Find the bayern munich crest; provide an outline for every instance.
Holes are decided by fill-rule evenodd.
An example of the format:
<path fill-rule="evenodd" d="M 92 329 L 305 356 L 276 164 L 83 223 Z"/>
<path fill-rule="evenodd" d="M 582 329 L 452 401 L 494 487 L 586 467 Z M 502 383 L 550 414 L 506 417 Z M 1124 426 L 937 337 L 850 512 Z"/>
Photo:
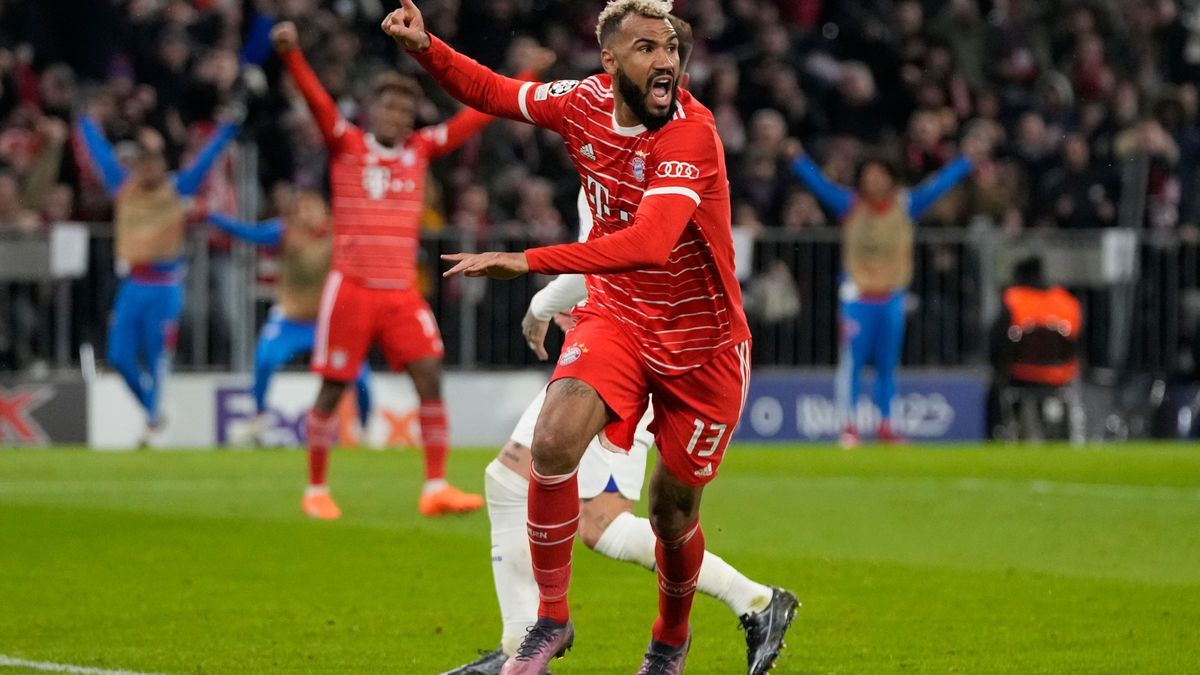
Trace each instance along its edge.
<path fill-rule="evenodd" d="M 632 165 L 633 174 L 636 180 L 643 183 L 645 179 L 645 160 L 640 156 L 634 158 Z"/>
<path fill-rule="evenodd" d="M 563 350 L 557 365 L 564 366 L 569 365 L 579 360 L 583 354 L 587 351 L 586 347 L 581 344 L 576 343 L 571 345 Z"/>

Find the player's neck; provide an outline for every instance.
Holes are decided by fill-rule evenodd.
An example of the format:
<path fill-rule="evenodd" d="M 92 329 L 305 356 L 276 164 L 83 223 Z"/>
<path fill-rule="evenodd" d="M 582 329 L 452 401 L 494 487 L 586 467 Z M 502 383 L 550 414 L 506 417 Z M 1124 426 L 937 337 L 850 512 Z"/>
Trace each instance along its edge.
<path fill-rule="evenodd" d="M 613 86 L 614 108 L 614 118 L 617 124 L 623 127 L 631 128 L 641 126 L 643 123 L 626 103 L 618 88 Z"/>

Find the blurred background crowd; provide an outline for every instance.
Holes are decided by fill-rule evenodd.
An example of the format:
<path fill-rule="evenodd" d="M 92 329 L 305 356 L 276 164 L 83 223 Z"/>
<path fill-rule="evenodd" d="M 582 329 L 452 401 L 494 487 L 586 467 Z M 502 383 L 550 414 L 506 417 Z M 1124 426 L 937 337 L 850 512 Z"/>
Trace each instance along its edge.
<path fill-rule="evenodd" d="M 1189 0 L 675 0 L 676 13 L 694 23 L 697 39 L 688 88 L 714 112 L 726 151 L 737 226 L 745 239 L 836 228 L 836 222 L 792 176 L 785 156 L 790 139 L 798 139 L 836 182 L 852 184 L 857 164 L 866 156 L 887 158 L 904 184 L 915 184 L 953 158 L 967 132 L 987 134 L 993 150 L 968 181 L 923 217 L 924 226 L 1022 231 L 1128 227 L 1171 232 L 1194 243 L 1200 221 L 1200 134 L 1197 87 L 1200 78 L 1200 2 Z M 236 153 L 212 175 L 196 203 L 197 230 L 205 210 L 273 216 L 296 188 L 325 188 L 326 158 L 317 129 L 271 54 L 266 32 L 275 18 L 298 22 L 304 51 L 348 118 L 360 116 L 370 77 L 385 67 L 420 73 L 377 28 L 392 3 L 382 0 L 0 0 L 0 231 L 9 237 L 36 234 L 49 223 L 65 220 L 105 223 L 111 208 L 75 128 L 80 113 L 92 113 L 114 141 L 133 138 L 147 125 L 163 133 L 173 162 L 183 161 L 209 136 L 220 108 L 241 101 L 250 109 L 241 139 L 257 148 L 250 179 L 239 175 Z M 537 243 L 573 237 L 578 183 L 560 141 L 552 134 L 505 120 L 435 168 L 424 225 L 487 236 L 510 232 Z M 557 0 L 422 0 L 430 30 L 492 68 L 512 73 L 531 41 L 550 47 L 559 58 L 545 79 L 583 77 L 599 69 L 593 28 L 601 3 Z M 19 297 L 0 299 L 9 309 L 0 344 L 7 366 L 21 364 L 19 341 L 37 340 L 38 328 L 22 322 Z M 752 265 L 762 305 L 772 305 L 772 289 L 807 283 L 762 255 Z M 441 121 L 456 107 L 424 77 L 428 99 L 419 112 L 420 124 Z M 1149 164 L 1138 199 L 1130 200 L 1121 162 L 1137 157 Z M 208 244 L 217 261 L 230 243 L 214 233 Z M 967 265 L 953 253 L 942 253 L 937 265 Z M 755 310 L 795 315 L 786 304 Z M 1122 213 L 1122 202 L 1136 204 L 1136 212 Z"/>

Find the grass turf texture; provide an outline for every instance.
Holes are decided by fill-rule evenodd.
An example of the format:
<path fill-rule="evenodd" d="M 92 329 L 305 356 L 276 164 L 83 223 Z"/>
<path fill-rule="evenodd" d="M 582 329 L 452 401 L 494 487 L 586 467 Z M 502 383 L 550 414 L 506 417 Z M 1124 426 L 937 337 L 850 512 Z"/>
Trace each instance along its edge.
<path fill-rule="evenodd" d="M 1200 452 L 1177 445 L 1097 450 L 920 449 L 843 451 L 736 447 L 705 496 L 704 521 L 708 547 L 756 579 L 793 588 L 804 602 L 776 673 L 1196 673 L 1200 664 Z M 496 645 L 499 629 L 490 573 L 485 515 L 423 520 L 415 512 L 421 464 L 416 453 L 337 452 L 330 477 L 345 515 L 340 522 L 308 522 L 298 512 L 304 457 L 295 452 L 110 454 L 61 451 L 0 451 L 0 654 L 33 660 L 160 672 L 440 672 Z M 577 645 L 554 673 L 630 673 L 640 661 L 655 610 L 655 579 L 642 569 L 602 558 L 579 547 L 572 593 Z M 744 673 L 742 637 L 724 604 L 697 598 L 689 673 Z M 458 452 L 452 459 L 452 479 L 478 491 L 490 452 Z"/>

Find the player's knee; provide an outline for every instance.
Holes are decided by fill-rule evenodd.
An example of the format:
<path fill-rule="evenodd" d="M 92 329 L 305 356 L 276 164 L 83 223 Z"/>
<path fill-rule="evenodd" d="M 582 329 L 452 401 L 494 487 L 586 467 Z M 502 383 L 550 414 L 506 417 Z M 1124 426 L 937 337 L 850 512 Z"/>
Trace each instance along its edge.
<path fill-rule="evenodd" d="M 432 376 L 427 376 L 419 380 L 414 377 L 414 386 L 421 402 L 429 402 L 440 401 L 442 397 L 440 377 Z"/>
<path fill-rule="evenodd" d="M 320 389 L 315 403 L 313 408 L 319 413 L 325 415 L 331 414 L 336 408 L 346 388 L 346 383 L 332 380 L 324 380 Z"/>
<path fill-rule="evenodd" d="M 436 401 L 442 399 L 441 382 L 441 362 L 437 359 L 429 358 L 410 363 L 407 369 L 412 380 L 419 399 L 423 402 Z"/>
<path fill-rule="evenodd" d="M 539 426 L 535 434 L 531 452 L 533 464 L 538 472 L 547 475 L 558 475 L 568 473 L 576 468 L 583 450 L 575 434 L 568 429 L 562 429 L 554 425 Z"/>
<path fill-rule="evenodd" d="M 649 516 L 652 529 L 658 538 L 664 541 L 672 541 L 682 535 L 690 521 L 682 511 L 675 509 L 652 509 Z"/>
<path fill-rule="evenodd" d="M 654 501 L 650 507 L 649 519 L 653 530 L 662 541 L 670 541 L 675 540 L 684 535 L 686 531 L 698 518 L 698 510 L 690 504 L 677 501 L 660 499 Z"/>

